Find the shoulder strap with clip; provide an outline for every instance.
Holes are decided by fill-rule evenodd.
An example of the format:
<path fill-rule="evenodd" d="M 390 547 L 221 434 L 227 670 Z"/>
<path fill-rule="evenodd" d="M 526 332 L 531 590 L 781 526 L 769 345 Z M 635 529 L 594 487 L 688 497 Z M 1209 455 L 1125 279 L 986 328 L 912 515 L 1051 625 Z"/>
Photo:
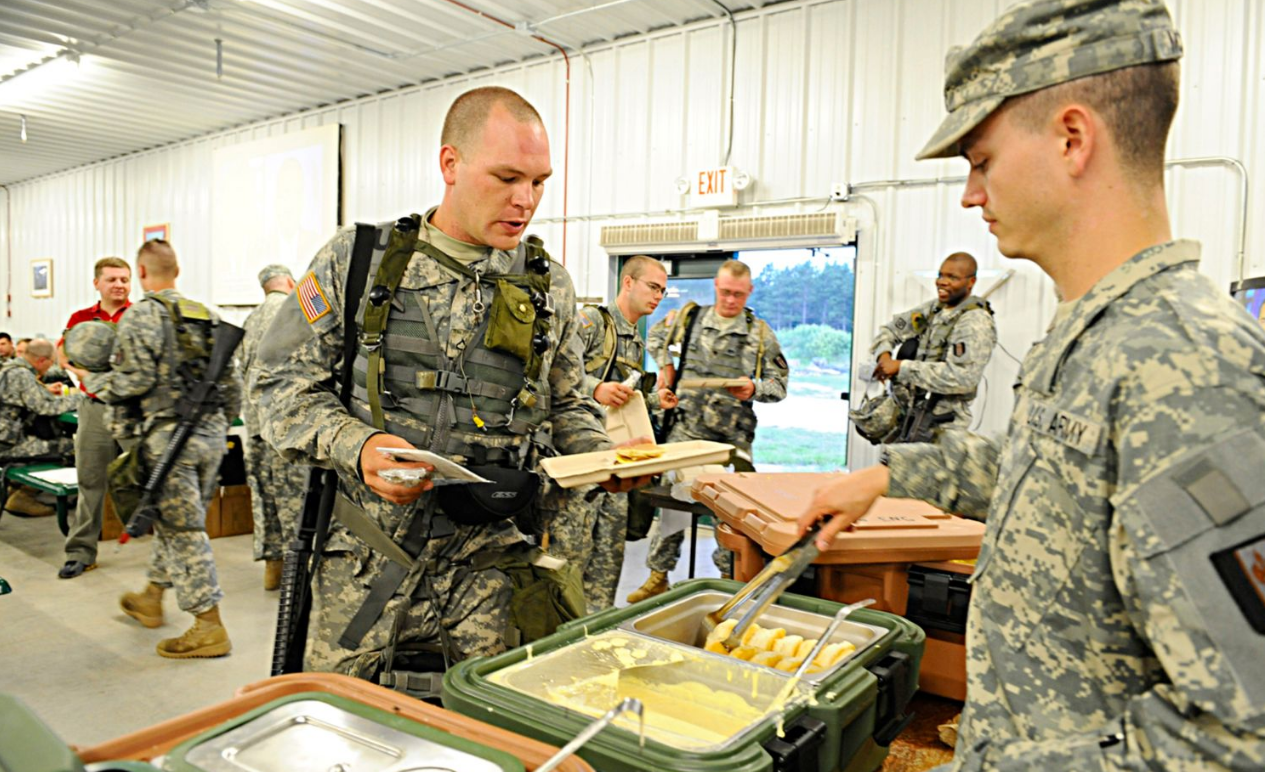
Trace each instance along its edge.
<path fill-rule="evenodd" d="M 385 251 L 363 310 L 361 340 L 367 351 L 366 386 L 373 427 L 381 430 L 385 429 L 385 419 L 380 399 L 381 379 L 385 372 L 385 363 L 382 357 L 382 339 L 390 309 L 390 301 L 402 280 L 413 253 L 419 246 L 418 234 L 421 224 L 421 217 L 415 214 L 400 219 L 390 233 Z"/>

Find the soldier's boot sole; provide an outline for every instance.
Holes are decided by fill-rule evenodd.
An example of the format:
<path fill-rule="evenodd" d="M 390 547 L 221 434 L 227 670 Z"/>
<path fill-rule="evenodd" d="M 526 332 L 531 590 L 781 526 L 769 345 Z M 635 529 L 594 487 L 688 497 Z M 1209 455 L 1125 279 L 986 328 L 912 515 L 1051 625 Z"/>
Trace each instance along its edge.
<path fill-rule="evenodd" d="M 141 593 L 127 592 L 120 599 L 120 607 L 123 612 L 134 619 L 147 628 L 156 628 L 162 625 L 164 620 L 162 611 L 161 600 L 156 602 L 148 596 Z"/>
<path fill-rule="evenodd" d="M 214 658 L 224 656 L 230 653 L 232 647 L 225 628 L 220 625 L 205 625 L 201 623 L 195 623 L 194 627 L 178 638 L 164 639 L 157 644 L 156 651 L 161 657 L 178 659 L 199 658 Z"/>

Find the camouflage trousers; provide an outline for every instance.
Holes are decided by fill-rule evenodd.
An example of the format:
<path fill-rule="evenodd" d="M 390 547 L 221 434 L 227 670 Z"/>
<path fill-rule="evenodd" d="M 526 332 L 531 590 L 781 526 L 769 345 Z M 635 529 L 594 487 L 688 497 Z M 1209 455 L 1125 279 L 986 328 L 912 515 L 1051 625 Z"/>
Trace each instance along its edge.
<path fill-rule="evenodd" d="M 283 560 L 286 547 L 296 538 L 311 467 L 285 460 L 259 436 L 253 436 L 246 444 L 246 463 L 248 483 L 251 491 L 253 523 L 253 556 L 255 560 Z"/>
<path fill-rule="evenodd" d="M 678 531 L 663 537 L 660 527 L 660 521 L 657 520 L 652 530 L 646 565 L 653 571 L 668 573 L 675 569 L 681 557 L 682 546 L 686 535 L 686 531 Z M 733 577 L 733 553 L 718 546 L 713 551 L 711 556 L 714 564 L 722 576 Z"/>
<path fill-rule="evenodd" d="M 10 446 L 0 449 L 0 462 L 13 460 L 14 461 L 49 456 L 70 456 L 75 448 L 73 438 L 69 437 L 46 440 L 28 436 Z"/>
<path fill-rule="evenodd" d="M 456 534 L 440 539 L 428 539 L 418 559 L 431 564 L 423 573 L 415 591 L 406 596 L 398 590 L 355 649 L 344 648 L 339 641 L 389 562 L 339 526 L 331 537 L 316 572 L 304 667 L 308 671 L 336 672 L 372 681 L 381 670 L 394 632 L 396 645 L 404 649 L 420 644 L 445 647 L 454 662 L 477 656 L 491 656 L 505 650 L 510 617 L 511 584 L 506 574 L 495 568 L 472 569 L 470 559 L 483 550 L 498 550 L 522 538 L 509 523 L 489 526 L 457 526 Z M 462 555 L 456 563 L 449 562 L 443 555 Z"/>
<path fill-rule="evenodd" d="M 582 573 L 587 614 L 591 614 L 613 607 L 621 573 L 627 532 L 628 498 L 626 494 L 612 494 L 602 490 L 587 487 L 560 491 L 550 497 L 550 508 L 555 508 L 549 528 L 549 554 L 566 559 L 579 567 Z"/>
<path fill-rule="evenodd" d="M 205 529 L 206 510 L 218 482 L 218 471 L 226 446 L 224 433 L 207 434 L 195 432 L 189 439 L 163 486 L 159 502 L 160 519 L 155 522 L 148 577 L 157 586 L 174 588 L 179 608 L 191 614 L 200 614 L 218 605 L 223 599 L 209 538 Z M 153 431 L 145 441 L 143 456 L 148 468 L 153 468 L 167 445 L 171 431 Z"/>

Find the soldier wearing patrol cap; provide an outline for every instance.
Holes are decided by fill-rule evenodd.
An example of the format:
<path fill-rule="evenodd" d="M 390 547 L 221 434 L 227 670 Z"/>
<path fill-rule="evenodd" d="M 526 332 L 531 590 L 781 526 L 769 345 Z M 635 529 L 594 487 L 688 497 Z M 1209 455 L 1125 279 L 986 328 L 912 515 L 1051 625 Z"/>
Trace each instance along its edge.
<path fill-rule="evenodd" d="M 257 406 L 253 400 L 243 402 L 243 418 L 248 438 L 245 445 L 247 478 L 250 487 L 253 519 L 253 556 L 256 561 L 265 561 L 264 590 L 279 589 L 285 547 L 295 539 L 310 472 L 308 465 L 286 461 L 262 439 Z M 245 332 L 239 351 L 239 364 L 248 390 L 259 345 L 272 320 L 296 285 L 290 269 L 281 264 L 269 264 L 258 273 L 258 280 L 265 293 L 264 302 L 249 314 L 243 325 Z"/>
<path fill-rule="evenodd" d="M 355 227 L 343 229 L 317 253 L 294 295 L 282 304 L 259 349 L 251 394 L 258 401 L 264 438 L 287 458 L 335 469 L 339 480 L 333 523 L 315 571 L 304 669 L 342 672 L 434 696 L 444 663 L 503 651 L 510 633 L 513 587 L 507 572 L 512 555 L 530 555 L 531 569 L 557 570 L 556 559 L 527 551 L 515 519 L 535 507 L 540 485 L 536 466 L 542 454 L 587 452 L 610 447 L 597 404 L 582 391 L 583 363 L 575 331 L 575 294 L 569 273 L 549 259 L 537 239 L 523 238 L 552 172 L 548 139 L 539 113 L 519 95 L 505 88 L 484 86 L 457 97 L 444 120 L 438 159 L 446 190 L 438 208 L 370 229 L 372 261 L 353 318 L 345 318 L 344 293 L 357 242 Z M 390 451 L 422 448 L 468 465 L 495 482 L 490 485 L 444 485 L 404 480 L 396 475 L 434 471 L 430 465 Z M 353 368 L 354 386 L 346 408 L 330 390 L 342 368 Z M 344 362 L 344 329 L 356 324 L 359 354 Z M 514 614 L 519 630 L 533 620 Z"/>
<path fill-rule="evenodd" d="M 1265 493 L 1260 470 L 1265 464 L 1265 331 L 1197 270 L 1199 244 L 1172 240 L 1163 189 L 1163 151 L 1178 98 L 1180 39 L 1160 0 L 1041 0 L 1013 6 L 963 51 L 951 53 L 944 87 L 949 114 L 919 158 L 965 157 L 971 166 L 962 205 L 979 207 L 1004 256 L 1032 260 L 1055 281 L 1062 302 L 1047 336 L 1030 350 L 1017 377 L 1015 410 L 1003 444 L 959 430 L 943 431 L 936 444 L 889 446 L 885 464 L 859 471 L 819 490 L 799 525 L 833 514 L 817 540 L 825 545 L 881 495 L 918 498 L 989 523 L 974 575 L 967 635 L 967 695 L 953 768 L 964 770 L 1263 769 L 1265 761 Z"/>

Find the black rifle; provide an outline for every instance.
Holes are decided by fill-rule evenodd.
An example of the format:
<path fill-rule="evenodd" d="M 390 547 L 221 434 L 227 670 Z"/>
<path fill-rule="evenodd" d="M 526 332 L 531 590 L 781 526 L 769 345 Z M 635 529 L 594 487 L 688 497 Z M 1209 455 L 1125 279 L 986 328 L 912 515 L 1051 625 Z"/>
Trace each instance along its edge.
<path fill-rule="evenodd" d="M 951 413 L 936 416 L 934 410 L 942 395 L 930 393 L 922 389 L 915 389 L 912 403 L 908 407 L 896 442 L 909 443 L 926 443 L 934 441 L 937 428 L 942 424 L 953 421 L 955 416 Z"/>
<path fill-rule="evenodd" d="M 301 672 L 311 609 L 311 583 L 316 561 L 320 559 L 328 533 L 338 486 L 338 475 L 333 469 L 312 468 L 298 532 L 286 552 L 283 566 L 271 671 L 271 675 Z M 375 241 L 376 227 L 357 222 L 354 244 L 345 287 L 343 316 L 344 334 L 339 399 L 345 407 L 349 405 L 353 384 L 353 371 L 358 339 L 357 313 L 364 290 Z"/>
<path fill-rule="evenodd" d="M 143 489 L 141 499 L 133 516 L 129 519 L 124 531 L 119 538 L 120 543 L 126 543 L 130 537 L 138 537 L 146 533 L 160 513 L 158 497 L 169 474 L 179 457 L 189 437 L 203 417 L 212 398 L 219 390 L 218 382 L 233 362 L 233 355 L 244 335 L 242 328 L 220 321 L 213 330 L 213 346 L 203 379 L 183 394 L 176 406 L 178 422 L 162 454 L 149 474 Z"/>

